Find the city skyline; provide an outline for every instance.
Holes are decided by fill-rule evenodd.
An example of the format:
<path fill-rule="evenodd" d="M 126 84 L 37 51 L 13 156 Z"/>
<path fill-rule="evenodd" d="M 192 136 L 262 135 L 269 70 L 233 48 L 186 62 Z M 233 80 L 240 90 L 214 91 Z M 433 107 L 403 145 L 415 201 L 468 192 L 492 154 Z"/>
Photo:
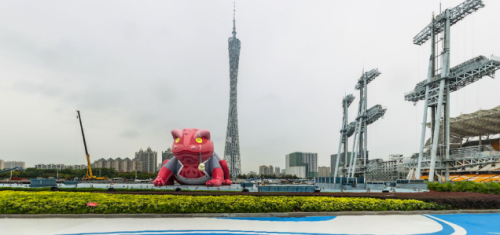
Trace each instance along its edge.
<path fill-rule="evenodd" d="M 1 2 L 3 12 L 0 16 L 0 59 L 4 65 L 0 75 L 0 99 L 8 101 L 0 103 L 0 142 L 0 158 L 9 161 L 25 161 L 28 166 L 52 162 L 74 165 L 85 163 L 85 156 L 74 110 L 79 109 L 85 112 L 85 131 L 91 161 L 103 158 L 130 157 L 141 145 L 163 151 L 172 145 L 171 130 L 192 127 L 210 129 L 218 156 L 224 155 L 229 89 L 228 82 L 227 34 L 232 25 L 233 5 L 230 1 L 158 3 L 144 4 L 139 7 L 132 2 L 125 1 L 120 5 L 102 2 L 99 8 L 85 4 L 68 2 L 58 3 L 18 2 Z M 392 111 L 368 129 L 370 159 L 380 158 L 387 159 L 390 154 L 410 155 L 418 152 L 423 105 L 420 101 L 416 106 L 404 100 L 404 93 L 413 90 L 416 83 L 425 79 L 429 49 L 412 45 L 412 39 L 431 17 L 430 11 L 439 12 L 439 4 L 434 1 L 403 2 L 397 1 L 374 2 L 362 1 L 358 3 L 318 1 L 312 2 L 288 1 L 238 2 L 238 37 L 243 38 L 245 45 L 240 61 L 244 68 L 239 71 L 238 103 L 240 150 L 242 157 L 242 173 L 258 169 L 258 163 L 284 166 L 283 156 L 294 151 L 318 153 L 318 166 L 330 166 L 330 155 L 336 154 L 342 115 L 340 101 L 345 94 L 355 93 L 354 85 L 364 68 L 378 68 L 384 73 L 370 88 L 370 104 L 382 104 Z M 455 25 L 452 34 L 452 66 L 478 55 L 500 54 L 500 46 L 495 40 L 500 33 L 484 26 L 500 20 L 495 10 L 500 8 L 500 1 L 485 0 L 486 8 Z M 499 105 L 491 96 L 499 83 L 495 80 L 487 78 L 452 94 L 451 117 Z M 443 0 L 442 8 L 453 7 L 462 1 Z M 349 110 L 350 123 L 356 115 L 357 104 Z M 113 20 L 107 17 L 109 11 L 118 11 Z M 347 17 L 352 21 L 350 25 L 341 24 Z M 336 14 L 330 13 L 340 8 L 345 10 Z M 359 13 L 360 17 L 352 17 L 353 12 Z"/>

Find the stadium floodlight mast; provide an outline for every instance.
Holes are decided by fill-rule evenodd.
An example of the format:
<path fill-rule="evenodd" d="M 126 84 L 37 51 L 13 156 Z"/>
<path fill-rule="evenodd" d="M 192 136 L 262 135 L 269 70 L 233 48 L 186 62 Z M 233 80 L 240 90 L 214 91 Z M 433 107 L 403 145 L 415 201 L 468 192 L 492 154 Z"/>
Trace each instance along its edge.
<path fill-rule="evenodd" d="M 362 130 L 367 130 L 363 127 L 365 127 L 373 123 L 379 119 L 384 116 L 384 115 L 387 110 L 380 105 L 375 105 L 366 111 L 366 125 L 362 125 L 364 126 L 359 129 Z M 350 166 L 352 166 L 352 176 L 350 177 L 354 177 L 355 170 L 356 170 L 354 162 L 354 158 L 351 157 L 351 162 Z M 353 122 L 348 126 L 356 126 L 358 122 L 357 121 Z M 366 170 L 366 163 L 365 162 L 365 168 L 364 166 L 363 170 Z M 365 137 L 365 143 L 367 143 L 367 139 Z M 358 153 L 354 153 L 359 155 L 360 155 L 361 151 Z M 367 150 L 366 146 L 364 149 Z M 356 148 L 353 148 L 353 152 L 354 150 Z M 354 132 L 355 131 L 351 132 L 354 133 Z M 367 154 L 364 155 L 367 156 Z M 365 161 L 366 162 L 367 158 Z"/>
<path fill-rule="evenodd" d="M 363 166 L 366 171 L 367 151 L 367 126 L 375 121 L 379 118 L 383 116 L 386 110 L 379 105 L 377 105 L 369 110 L 371 112 L 367 112 L 367 98 L 368 89 L 367 85 L 371 82 L 377 77 L 381 74 L 377 69 L 373 69 L 368 72 L 364 72 L 356 84 L 355 89 L 360 90 L 360 104 L 358 108 L 358 114 L 356 120 L 354 132 L 353 147 L 352 155 L 351 156 L 348 174 L 348 177 L 354 177 L 358 156 L 363 156 Z M 359 151 L 354 152 L 357 146 Z M 364 178 L 366 175 L 364 173 Z M 347 156 L 347 152 L 345 155 Z"/>
<path fill-rule="evenodd" d="M 446 30 L 446 28 L 455 24 L 470 14 L 485 6 L 481 0 L 466 0 L 466 1 L 452 9 L 446 9 L 445 12 L 441 13 L 427 26 L 419 33 L 413 38 L 413 43 L 417 45 L 421 45 L 431 38 L 435 35 L 440 33 Z M 447 15 L 446 11 L 448 11 L 448 15 Z"/>
<path fill-rule="evenodd" d="M 421 171 L 425 137 L 428 108 L 431 108 L 431 128 L 432 132 L 431 139 L 432 146 L 431 151 L 431 159 L 429 173 L 429 181 L 434 181 L 434 174 L 439 140 L 440 128 L 442 128 L 441 134 L 445 144 L 445 162 L 449 161 L 450 145 L 450 93 L 466 86 L 486 76 L 494 77 L 495 71 L 500 68 L 500 59 L 492 57 L 491 60 L 481 56 L 472 59 L 450 69 L 450 26 L 456 23 L 484 6 L 482 0 L 466 0 L 465 2 L 451 9 L 447 9 L 435 17 L 433 16 L 430 24 L 414 37 L 413 43 L 417 45 L 421 45 L 431 38 L 431 53 L 428 70 L 427 79 L 417 84 L 414 90 L 405 94 L 405 100 L 416 103 L 420 100 L 424 100 L 424 112 L 421 138 L 416 175 L 417 180 L 421 177 Z M 448 164 L 445 164 L 445 179 L 449 181 L 449 169 Z M 438 49 L 435 45 L 443 41 L 442 48 L 437 54 Z M 437 59 L 441 56 L 441 64 Z M 440 69 L 441 73 L 436 75 Z M 439 38 L 442 32 L 443 37 Z"/>
<path fill-rule="evenodd" d="M 386 109 L 379 105 L 376 105 L 371 108 L 367 110 L 367 125 L 369 125 L 385 115 Z M 344 127 L 346 128 L 341 129 L 341 133 L 343 134 L 345 139 L 344 144 L 344 153 L 348 153 L 348 147 L 347 142 L 348 138 L 352 136 L 355 132 L 357 125 L 358 121 L 354 121 L 350 123 L 348 123 L 350 124 Z M 347 174 L 348 169 L 347 164 L 347 155 L 344 155 L 345 159 L 344 164 L 344 168 L 342 172 L 343 173 L 342 177 L 349 177 Z M 334 176 L 338 176 L 338 173 L 333 173 L 336 175 Z M 349 166 L 353 165 L 349 162 Z M 338 166 L 336 170 L 338 172 Z M 351 156 L 351 161 L 352 159 L 352 154 Z M 349 170 L 349 175 L 350 173 L 350 168 Z M 347 121 L 347 116 L 346 119 Z"/>
<path fill-rule="evenodd" d="M 347 165 L 347 161 L 348 139 L 348 123 L 347 125 L 348 119 L 348 108 L 351 104 L 355 98 L 352 94 L 348 94 L 350 95 L 345 96 L 343 100 L 342 99 L 343 115 L 342 127 L 340 132 L 341 134 L 340 136 L 338 152 L 335 165 L 333 182 L 335 185 L 336 181 L 336 178 L 338 173 L 338 169 L 341 156 L 342 145 L 344 145 L 343 155 L 344 161 L 344 168 L 342 169 L 346 169 Z"/>

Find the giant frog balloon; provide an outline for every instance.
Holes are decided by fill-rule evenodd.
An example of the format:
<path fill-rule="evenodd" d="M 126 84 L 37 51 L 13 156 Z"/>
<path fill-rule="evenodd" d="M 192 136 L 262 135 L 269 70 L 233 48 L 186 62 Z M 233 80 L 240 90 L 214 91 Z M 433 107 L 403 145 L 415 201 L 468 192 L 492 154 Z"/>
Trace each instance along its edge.
<path fill-rule="evenodd" d="M 154 186 L 174 185 L 174 179 L 181 184 L 215 186 L 228 185 L 232 184 L 230 179 L 229 170 L 226 161 L 220 159 L 214 151 L 214 145 L 210 138 L 210 132 L 207 130 L 190 128 L 181 130 L 176 129 L 171 131 L 174 141 L 172 145 L 173 158 L 165 160 L 161 169 L 157 177 L 153 182 Z"/>

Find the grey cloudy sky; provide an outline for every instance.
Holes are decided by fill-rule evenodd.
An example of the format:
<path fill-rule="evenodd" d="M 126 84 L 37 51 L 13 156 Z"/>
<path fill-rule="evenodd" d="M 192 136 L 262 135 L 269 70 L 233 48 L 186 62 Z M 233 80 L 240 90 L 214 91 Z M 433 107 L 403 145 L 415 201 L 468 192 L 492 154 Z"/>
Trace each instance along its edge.
<path fill-rule="evenodd" d="M 227 40 L 232 30 L 233 1 L 13 1 L 0 1 L 0 160 L 24 160 L 30 167 L 38 163 L 85 164 L 84 152 L 75 110 L 81 110 L 91 158 L 133 157 L 136 151 L 149 146 L 160 154 L 172 144 L 171 130 L 192 127 L 210 130 L 218 153 L 223 155 L 229 100 L 229 72 Z M 412 44 L 412 38 L 430 22 L 432 11 L 439 11 L 439 0 L 335 1 L 240 1 L 236 3 L 237 36 L 242 42 L 238 89 L 239 132 L 243 172 L 256 171 L 261 164 L 284 167 L 286 154 L 296 151 L 318 152 L 319 165 L 329 165 L 329 155 L 337 151 L 341 118 L 341 99 L 346 92 L 360 97 L 354 86 L 363 69 L 378 68 L 382 73 L 369 87 L 369 107 L 379 103 L 388 108 L 386 117 L 368 127 L 370 158 L 387 158 L 389 154 L 398 153 L 408 156 L 417 151 L 423 103 L 415 105 L 404 101 L 403 94 L 413 89 L 416 82 L 426 79 L 429 44 L 418 46 Z M 500 55 L 500 0 L 483 0 L 487 6 L 452 27 L 452 66 L 479 55 Z M 452 94 L 451 112 L 453 116 L 499 105 L 498 96 L 500 81 L 484 77 L 480 82 Z M 463 0 L 442 0 L 443 8 L 457 6 Z M 356 115 L 357 98 L 350 109 L 350 121 Z"/>

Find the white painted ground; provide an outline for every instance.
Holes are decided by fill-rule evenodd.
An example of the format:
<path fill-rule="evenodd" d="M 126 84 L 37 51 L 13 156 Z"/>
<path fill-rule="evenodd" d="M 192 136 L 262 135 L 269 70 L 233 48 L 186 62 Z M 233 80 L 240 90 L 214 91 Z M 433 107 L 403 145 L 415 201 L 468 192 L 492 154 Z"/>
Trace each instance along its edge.
<path fill-rule="evenodd" d="M 23 235 L 86 234 L 111 234 L 115 235 L 126 234 L 209 234 L 213 233 L 222 234 L 239 234 L 243 233 L 256 234 L 287 234 L 291 233 L 299 234 L 421 234 L 466 234 L 465 230 L 456 225 L 448 223 L 448 233 L 436 218 L 419 215 L 392 215 L 378 216 L 370 215 L 368 216 L 309 217 L 303 218 L 249 218 L 230 219 L 208 218 L 136 218 L 110 219 L 0 219 L 0 235 Z M 270 220 L 274 221 L 261 221 L 257 219 Z M 453 228 L 451 233 L 449 231 Z"/>

